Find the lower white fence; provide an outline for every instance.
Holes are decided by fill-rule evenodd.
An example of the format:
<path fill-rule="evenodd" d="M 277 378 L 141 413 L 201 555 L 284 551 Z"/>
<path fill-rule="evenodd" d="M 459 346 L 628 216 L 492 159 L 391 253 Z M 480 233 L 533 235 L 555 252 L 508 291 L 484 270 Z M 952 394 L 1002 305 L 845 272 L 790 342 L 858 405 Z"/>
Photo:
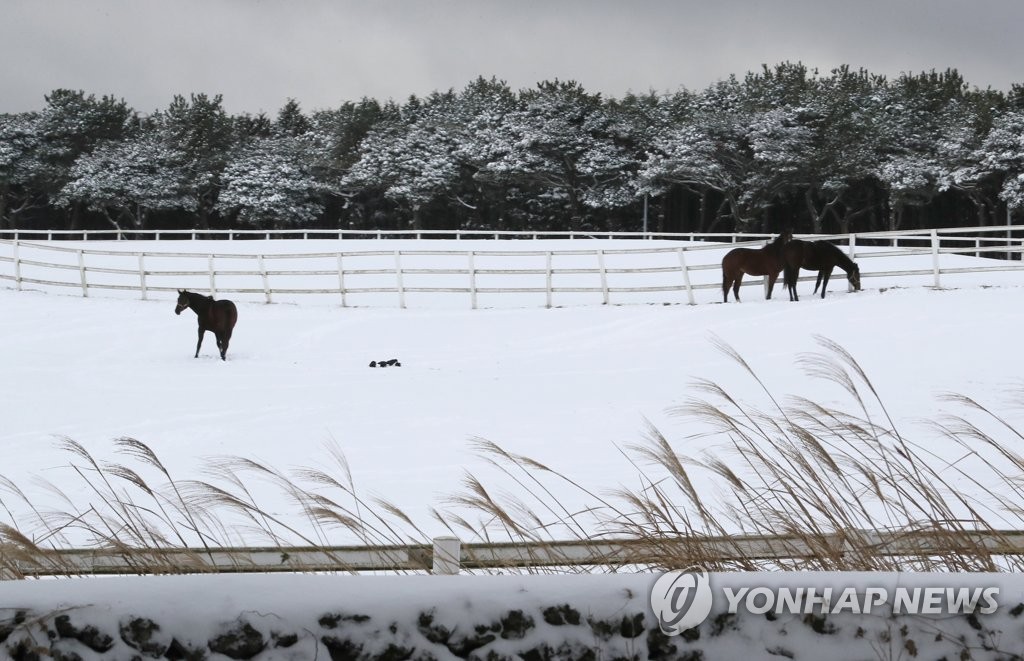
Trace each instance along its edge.
<path fill-rule="evenodd" d="M 424 296 L 441 296 L 472 308 L 497 306 L 513 301 L 519 306 L 640 303 L 696 303 L 695 291 L 712 290 L 721 293 L 720 261 L 725 251 L 737 245 L 760 246 L 764 240 L 730 244 L 674 241 L 575 241 L 581 249 L 545 249 L 545 241 L 517 241 L 519 249 L 495 249 L 493 242 L 478 250 L 479 242 L 432 241 L 431 247 L 441 243 L 445 249 L 421 249 L 405 241 L 396 249 L 379 249 L 388 242 L 372 244 L 374 249 L 276 253 L 299 242 L 205 242 L 209 252 L 176 252 L 177 245 L 167 242 L 143 244 L 148 250 L 131 250 L 135 242 L 111 244 L 24 241 L 20 239 L 0 240 L 0 279 L 15 289 L 66 289 L 88 296 L 100 292 L 126 292 L 143 300 L 184 289 L 267 302 L 314 296 L 342 305 L 406 306 Z M 942 287 L 952 275 L 1024 271 L 1024 262 L 1014 258 L 1024 251 L 1024 240 L 1006 237 L 1006 227 L 972 228 L 842 235 L 826 237 L 844 247 L 860 266 L 862 279 L 901 278 L 904 285 Z M 713 235 L 715 239 L 749 239 L 749 235 Z M 761 285 L 761 278 L 748 278 L 744 285 Z M 785 296 L 780 277 L 775 294 Z M 693 235 L 679 235 L 683 238 L 709 238 Z"/>
<path fill-rule="evenodd" d="M 10 545 L 0 545 L 0 579 L 52 576 L 179 573 L 359 572 L 422 572 L 436 574 L 456 574 L 464 570 L 586 567 L 663 566 L 666 558 L 685 559 L 693 565 L 713 565 L 764 560 L 813 563 L 815 558 L 862 555 L 867 547 L 877 557 L 928 558 L 962 555 L 977 558 L 982 552 L 995 556 L 1024 556 L 1024 531 L 993 531 L 947 534 L 937 531 L 886 532 L 853 530 L 843 533 L 813 536 L 813 546 L 804 537 L 787 535 L 762 535 L 719 537 L 679 537 L 675 540 L 660 540 L 656 546 L 641 540 L 571 541 L 463 544 L 456 537 L 438 537 L 428 545 L 391 546 L 138 549 L 123 548 L 71 549 L 29 554 L 13 550 Z"/>

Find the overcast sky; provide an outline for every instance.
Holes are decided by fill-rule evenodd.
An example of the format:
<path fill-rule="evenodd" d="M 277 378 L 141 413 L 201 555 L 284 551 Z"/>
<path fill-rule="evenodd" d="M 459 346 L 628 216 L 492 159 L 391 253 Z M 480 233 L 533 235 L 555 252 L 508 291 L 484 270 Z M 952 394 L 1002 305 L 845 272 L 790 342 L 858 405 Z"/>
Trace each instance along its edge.
<path fill-rule="evenodd" d="M 587 90 L 618 97 L 627 92 L 698 90 L 717 80 L 787 60 L 826 70 L 843 63 L 893 77 L 901 72 L 957 68 L 971 85 L 1005 90 L 1024 81 L 1024 1 L 1020 0 L 699 0 L 404 0 L 0 0 L 0 113 L 41 109 L 46 92 L 62 87 L 118 96 L 143 113 L 166 107 L 174 94 L 222 93 L 227 110 L 275 113 L 288 98 L 296 98 L 307 112 L 367 96 L 386 101 L 462 86 L 479 75 L 499 77 L 517 90 L 553 78 L 578 80 Z"/>

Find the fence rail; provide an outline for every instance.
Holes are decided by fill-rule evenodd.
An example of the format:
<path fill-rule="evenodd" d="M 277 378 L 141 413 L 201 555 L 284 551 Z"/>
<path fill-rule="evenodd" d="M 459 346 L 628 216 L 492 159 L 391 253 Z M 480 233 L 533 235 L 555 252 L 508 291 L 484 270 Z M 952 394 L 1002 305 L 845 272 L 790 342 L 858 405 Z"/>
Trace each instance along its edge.
<path fill-rule="evenodd" d="M 660 540 L 656 546 L 642 540 L 573 541 L 463 544 L 455 537 L 438 537 L 429 544 L 397 546 L 180 548 L 176 549 L 66 549 L 31 556 L 0 544 L 0 579 L 54 576 L 129 575 L 166 573 L 377 572 L 417 572 L 437 574 L 456 574 L 462 571 L 562 567 L 664 567 L 667 557 L 690 564 L 717 565 L 753 561 L 812 561 L 818 558 L 869 553 L 883 557 L 920 558 L 959 555 L 977 556 L 980 549 L 993 556 L 1024 556 L 1024 531 L 985 531 L 950 534 L 927 531 L 899 532 L 857 530 L 814 537 L 813 546 L 803 536 L 769 535 L 718 537 L 679 537 L 676 541 Z"/>
<path fill-rule="evenodd" d="M 348 229 L 285 229 L 271 230 L 249 229 L 188 229 L 142 230 L 109 229 L 89 230 L 10 229 L 2 229 L 0 239 L 41 240 L 172 240 L 177 239 L 194 240 L 215 239 L 219 240 L 252 239 L 396 239 L 453 239 L 458 240 L 495 239 L 524 239 L 528 240 L 547 239 L 678 239 L 720 241 L 736 241 L 745 238 L 769 236 L 765 234 L 644 232 L 617 231 L 609 232 L 585 231 L 455 230 L 376 229 L 372 230 Z"/>
<path fill-rule="evenodd" d="M 648 247 L 600 248 L 590 241 L 586 248 L 566 250 L 484 250 L 475 245 L 460 249 L 428 250 L 364 250 L 279 253 L 231 251 L 219 242 L 213 252 L 124 250 L 112 246 L 82 247 L 58 241 L 38 242 L 15 238 L 0 241 L 0 279 L 19 289 L 29 286 L 77 289 L 84 296 L 102 290 L 138 292 L 141 299 L 183 287 L 211 293 L 251 296 L 271 304 L 280 295 L 327 295 L 347 307 L 354 297 L 370 294 L 393 296 L 388 304 L 406 308 L 409 297 L 427 293 L 463 295 L 472 308 L 480 307 L 482 297 L 498 294 L 542 295 L 548 308 L 565 294 L 585 294 L 604 304 L 631 302 L 630 296 L 647 295 L 647 302 L 695 302 L 694 291 L 720 290 L 719 265 L 722 242 L 750 246 L 763 245 L 763 239 L 751 241 L 751 234 L 675 234 L 670 237 L 695 241 L 673 245 L 662 242 Z M 1014 258 L 1024 252 L 1024 238 L 1008 237 L 1006 227 L 975 227 L 905 232 L 878 232 L 823 237 L 845 246 L 850 256 L 861 261 L 861 279 L 922 275 L 931 286 L 941 287 L 943 275 L 1024 270 L 1024 262 Z M 916 268 L 893 270 L 871 267 L 879 258 L 916 256 Z M 985 264 L 958 265 L 941 263 L 943 254 L 1001 258 Z M 606 233 L 605 238 L 656 238 L 670 235 Z M 756 285 L 761 281 L 754 279 L 743 284 Z"/>
<path fill-rule="evenodd" d="M 142 229 L 136 230 L 111 228 L 78 230 L 36 229 L 0 229 L 0 239 L 15 240 L 116 240 L 120 241 L 141 240 L 168 240 L 303 239 L 453 239 L 457 240 L 496 239 L 619 239 L 711 241 L 716 242 L 736 242 L 771 237 L 764 233 L 736 233 L 593 231 L 471 230 L 384 229 Z M 1003 240 L 1005 244 L 1019 243 L 1024 233 L 1024 225 L 1000 225 L 937 229 L 941 235 L 974 234 L 1000 234 L 993 241 Z M 897 230 L 861 233 L 856 236 L 876 238 L 926 236 L 933 230 Z M 849 237 L 850 234 L 836 235 L 812 235 L 823 238 Z"/>

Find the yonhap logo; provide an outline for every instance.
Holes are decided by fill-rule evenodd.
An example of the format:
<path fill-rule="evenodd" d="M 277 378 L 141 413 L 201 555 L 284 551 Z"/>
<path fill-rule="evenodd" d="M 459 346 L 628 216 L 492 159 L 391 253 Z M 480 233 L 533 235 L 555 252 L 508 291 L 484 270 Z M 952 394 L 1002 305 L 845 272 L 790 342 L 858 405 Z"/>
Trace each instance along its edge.
<path fill-rule="evenodd" d="M 658 620 L 662 633 L 669 636 L 677 635 L 702 623 L 711 614 L 713 598 L 708 575 L 703 568 L 693 567 L 686 570 L 669 572 L 659 577 L 652 588 L 650 595 L 650 602 L 652 609 Z"/>
<path fill-rule="evenodd" d="M 767 613 L 794 615 L 900 616 L 904 615 L 944 617 L 955 614 L 989 615 L 997 611 L 1000 586 L 977 584 L 942 585 L 950 576 L 925 574 L 909 580 L 902 574 L 879 574 L 872 581 L 872 585 L 827 585 L 828 582 L 852 579 L 844 574 L 785 574 L 788 585 L 781 585 L 779 579 L 755 574 L 716 576 L 715 591 L 711 587 L 709 573 L 699 566 L 666 573 L 656 579 L 650 591 L 650 605 L 664 635 L 675 636 L 700 625 L 710 616 L 717 595 L 725 613 L 763 615 Z"/>

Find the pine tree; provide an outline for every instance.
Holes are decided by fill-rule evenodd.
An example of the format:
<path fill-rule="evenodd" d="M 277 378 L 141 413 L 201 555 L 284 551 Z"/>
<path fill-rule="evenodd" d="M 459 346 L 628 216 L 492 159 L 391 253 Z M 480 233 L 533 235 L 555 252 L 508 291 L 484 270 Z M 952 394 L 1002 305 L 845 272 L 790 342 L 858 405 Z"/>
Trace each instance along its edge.
<path fill-rule="evenodd" d="M 211 98 L 204 94 L 193 94 L 188 101 L 181 95 L 175 97 L 167 110 L 160 117 L 162 139 L 171 151 L 174 165 L 190 175 L 183 193 L 193 201 L 189 206 L 195 209 L 199 228 L 210 228 L 210 221 L 215 209 L 221 185 L 221 175 L 231 156 L 235 143 L 233 122 L 223 109 L 221 94 Z"/>
<path fill-rule="evenodd" d="M 40 114 L 40 132 L 41 140 L 38 150 L 38 158 L 41 166 L 40 176 L 36 181 L 40 193 L 50 200 L 54 200 L 69 180 L 72 166 L 79 157 L 90 152 L 97 144 L 121 139 L 135 120 L 134 113 L 124 101 L 105 96 L 98 100 L 92 95 L 87 95 L 81 91 L 59 89 L 46 96 L 46 106 Z M 68 205 L 68 226 L 74 230 L 80 226 L 80 205 Z"/>
<path fill-rule="evenodd" d="M 103 215 L 110 224 L 119 229 L 145 229 L 150 212 L 172 210 L 195 211 L 196 199 L 188 194 L 187 175 L 176 162 L 176 156 L 153 130 L 139 132 L 130 138 L 117 141 L 107 141 L 90 152 L 79 157 L 71 169 L 70 178 L 55 199 L 55 204 L 65 207 L 80 204 Z"/>
<path fill-rule="evenodd" d="M 28 210 L 42 206 L 45 202 L 40 190 L 44 172 L 43 165 L 39 157 L 42 138 L 41 133 L 41 121 L 37 113 L 0 114 L 0 228 L 14 229 L 18 227 L 20 215 Z"/>
<path fill-rule="evenodd" d="M 241 224 L 255 227 L 279 229 L 308 226 L 315 222 L 324 211 L 322 196 L 326 188 L 311 172 L 305 155 L 309 146 L 300 137 L 285 135 L 280 137 L 257 139 L 237 154 L 222 172 L 222 187 L 216 209 L 223 215 L 236 217 Z"/>

